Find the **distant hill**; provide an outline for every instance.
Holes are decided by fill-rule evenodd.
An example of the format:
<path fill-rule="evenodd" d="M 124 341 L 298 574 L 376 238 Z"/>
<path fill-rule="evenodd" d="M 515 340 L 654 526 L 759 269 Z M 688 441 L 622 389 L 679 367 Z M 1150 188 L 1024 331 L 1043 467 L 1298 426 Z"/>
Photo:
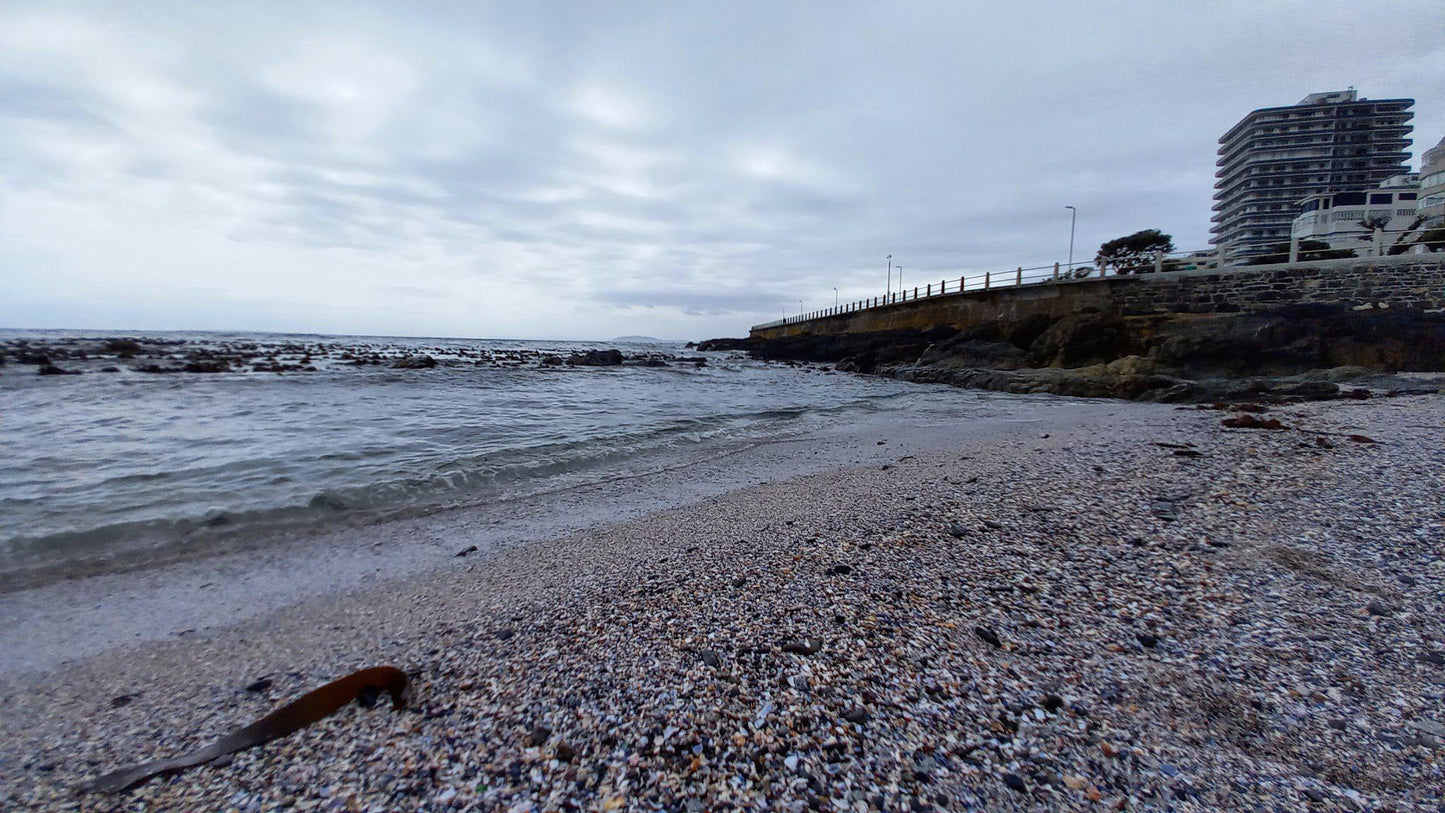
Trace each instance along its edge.
<path fill-rule="evenodd" d="M 637 335 L 615 337 L 612 341 L 617 342 L 646 343 L 662 343 L 665 341 L 656 337 Z"/>

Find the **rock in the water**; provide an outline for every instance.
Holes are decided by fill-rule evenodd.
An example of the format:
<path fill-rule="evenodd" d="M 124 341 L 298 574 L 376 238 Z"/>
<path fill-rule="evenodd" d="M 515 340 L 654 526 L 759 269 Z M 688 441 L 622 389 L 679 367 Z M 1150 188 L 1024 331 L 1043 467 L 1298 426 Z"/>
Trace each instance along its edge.
<path fill-rule="evenodd" d="M 53 364 L 47 362 L 40 365 L 37 371 L 39 375 L 45 376 L 56 375 L 78 375 L 82 372 L 75 370 L 69 370 L 58 367 Z"/>
<path fill-rule="evenodd" d="M 273 684 L 272 680 L 268 677 L 263 677 L 249 684 L 245 687 L 245 691 L 252 693 L 258 693 L 263 692 L 270 688 Z"/>
<path fill-rule="evenodd" d="M 573 366 L 620 366 L 624 361 L 623 355 L 619 350 L 610 349 L 608 350 L 590 350 L 584 353 L 574 354 L 567 360 L 567 364 Z"/>
<path fill-rule="evenodd" d="M 473 553 L 478 551 L 479 549 L 477 545 L 470 545 L 454 555 L 455 558 L 464 558 Z"/>
<path fill-rule="evenodd" d="M 420 369 L 433 368 L 437 366 L 437 361 L 429 355 L 423 355 L 417 356 L 406 356 L 395 361 L 391 366 L 395 369 Z"/>

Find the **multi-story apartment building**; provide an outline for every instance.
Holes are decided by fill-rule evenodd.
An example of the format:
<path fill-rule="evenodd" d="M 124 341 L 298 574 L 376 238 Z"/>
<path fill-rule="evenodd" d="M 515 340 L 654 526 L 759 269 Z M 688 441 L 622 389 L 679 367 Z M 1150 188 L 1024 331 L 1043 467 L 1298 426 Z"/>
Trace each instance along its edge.
<path fill-rule="evenodd" d="M 1425 219 L 1425 225 L 1430 228 L 1445 226 L 1445 137 L 1438 144 L 1423 154 L 1419 185 L 1419 195 L 1417 215 Z"/>
<path fill-rule="evenodd" d="M 1393 176 L 1407 172 L 1414 99 L 1364 100 L 1353 90 L 1311 94 L 1294 106 L 1255 109 L 1219 139 L 1219 144 L 1211 234 L 1224 264 L 1237 263 L 1290 239 L 1291 227 L 1302 199 L 1315 193 L 1365 191 Z"/>
<path fill-rule="evenodd" d="M 1409 173 L 1392 177 L 1377 187 L 1366 191 L 1333 192 L 1306 196 L 1299 206 L 1299 213 L 1292 223 L 1291 240 L 1324 242 L 1332 249 L 1353 249 L 1358 256 L 1375 256 L 1378 252 L 1400 243 L 1407 243 L 1414 239 L 1411 227 L 1416 225 L 1419 175 Z"/>

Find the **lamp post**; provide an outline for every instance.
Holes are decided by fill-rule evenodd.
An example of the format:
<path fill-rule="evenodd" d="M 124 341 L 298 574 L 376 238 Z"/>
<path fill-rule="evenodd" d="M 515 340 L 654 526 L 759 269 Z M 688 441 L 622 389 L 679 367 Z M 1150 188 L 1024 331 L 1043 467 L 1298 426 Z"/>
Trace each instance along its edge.
<path fill-rule="evenodd" d="M 838 306 L 839 302 L 838 290 L 836 286 L 833 289 L 835 293 L 835 310 Z"/>
<path fill-rule="evenodd" d="M 802 300 L 799 300 L 799 313 L 801 317 L 803 313 L 803 304 Z"/>
<path fill-rule="evenodd" d="M 1071 205 L 1066 205 L 1065 208 L 1071 210 L 1071 225 L 1069 249 L 1068 260 L 1068 267 L 1071 275 L 1072 273 L 1072 260 L 1074 245 L 1075 228 L 1077 211 L 1076 207 Z"/>
<path fill-rule="evenodd" d="M 891 292 L 891 273 L 892 267 L 891 258 L 891 254 L 887 255 L 888 265 L 888 272 L 887 283 L 885 289 L 885 303 L 887 300 L 888 296 Z"/>

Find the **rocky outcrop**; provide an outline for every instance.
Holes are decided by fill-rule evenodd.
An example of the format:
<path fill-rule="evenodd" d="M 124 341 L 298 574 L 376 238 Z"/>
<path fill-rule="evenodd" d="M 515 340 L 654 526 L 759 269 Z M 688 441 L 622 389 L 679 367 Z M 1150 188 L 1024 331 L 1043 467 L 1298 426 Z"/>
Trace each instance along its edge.
<path fill-rule="evenodd" d="M 1100 312 L 1075 314 L 1058 318 L 1036 315 L 1021 320 L 984 322 L 964 330 L 894 331 L 750 340 L 742 346 L 757 358 L 832 363 L 840 370 L 1017 393 L 1045 392 L 1065 395 L 1167 401 L 1206 401 L 1248 398 L 1269 400 L 1337 397 L 1345 393 L 1334 380 L 1356 374 L 1408 371 L 1445 371 L 1445 314 L 1418 310 L 1368 310 L 1305 304 L 1266 312 L 1230 314 L 1165 314 L 1134 316 Z"/>

